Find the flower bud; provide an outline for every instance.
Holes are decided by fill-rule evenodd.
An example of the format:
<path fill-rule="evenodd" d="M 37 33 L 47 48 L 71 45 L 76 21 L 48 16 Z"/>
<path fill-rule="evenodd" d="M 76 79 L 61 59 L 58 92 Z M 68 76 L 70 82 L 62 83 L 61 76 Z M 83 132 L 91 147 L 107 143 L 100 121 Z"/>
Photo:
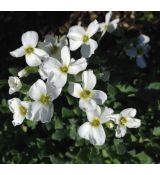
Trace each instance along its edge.
<path fill-rule="evenodd" d="M 10 76 L 8 80 L 9 88 L 10 86 L 9 90 L 9 94 L 14 94 L 12 93 L 17 92 L 21 89 L 22 85 L 22 84 L 19 78 L 18 77 L 14 77 Z"/>
<path fill-rule="evenodd" d="M 107 128 L 111 129 L 115 126 L 114 125 L 113 121 L 108 121 L 106 124 Z"/>

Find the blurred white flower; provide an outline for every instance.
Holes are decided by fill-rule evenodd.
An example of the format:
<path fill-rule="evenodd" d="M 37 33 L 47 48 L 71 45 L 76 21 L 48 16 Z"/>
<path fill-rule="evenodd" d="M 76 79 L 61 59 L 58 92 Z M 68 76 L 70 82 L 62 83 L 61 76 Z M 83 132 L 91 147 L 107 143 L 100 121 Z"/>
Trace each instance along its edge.
<path fill-rule="evenodd" d="M 20 71 L 18 73 L 19 78 L 26 77 L 28 74 L 25 68 Z"/>
<path fill-rule="evenodd" d="M 67 80 L 67 74 L 70 74 L 75 75 L 79 73 L 81 71 L 85 70 L 87 66 L 87 62 L 85 58 L 82 58 L 75 61 L 76 60 L 71 60 L 69 48 L 66 46 L 64 46 L 61 51 L 61 62 L 54 58 L 51 58 L 51 57 L 45 61 L 44 62 L 40 68 L 40 72 L 42 77 L 44 78 L 48 76 L 48 78 L 47 82 L 56 87 L 62 87 L 66 84 Z"/>
<path fill-rule="evenodd" d="M 19 78 L 17 77 L 10 76 L 8 80 L 9 88 L 10 86 L 9 90 L 9 94 L 12 94 L 19 91 L 22 87 L 22 84 Z"/>
<path fill-rule="evenodd" d="M 136 58 L 136 62 L 137 66 L 141 68 L 145 68 L 147 65 L 145 58 L 146 57 L 150 57 L 148 56 L 148 52 L 149 52 L 151 48 L 149 44 L 148 44 L 150 40 L 151 39 L 147 36 L 143 34 L 141 34 L 137 39 L 137 45 L 134 47 L 132 47 L 126 50 L 126 54 L 131 57 Z"/>
<path fill-rule="evenodd" d="M 29 109 L 30 113 L 27 117 L 27 119 L 35 121 L 40 121 L 43 123 L 49 122 L 53 116 L 54 108 L 52 101 L 57 98 L 60 94 L 61 92 L 61 88 L 55 88 L 51 86 L 47 83 L 45 85 L 44 81 L 43 81 L 39 79 L 30 87 L 28 94 L 30 97 L 30 98 L 34 100 L 34 102 L 32 102 Z"/>
<path fill-rule="evenodd" d="M 89 111 L 93 110 L 98 106 L 96 105 L 103 104 L 107 99 L 107 95 L 103 91 L 97 90 L 93 90 L 93 89 L 95 86 L 97 81 L 95 76 L 92 70 L 87 70 L 89 71 L 84 71 L 82 74 L 82 87 L 81 84 L 75 83 L 70 82 L 69 85 L 68 90 L 69 94 L 77 98 L 80 98 L 79 103 L 79 107 L 84 111 Z"/>
<path fill-rule="evenodd" d="M 93 145 L 103 145 L 105 141 L 106 135 L 102 125 L 110 120 L 110 116 L 113 112 L 114 111 L 110 108 L 108 108 L 106 107 L 101 110 L 101 109 L 98 105 L 97 108 L 95 110 L 88 112 L 86 112 L 87 116 L 88 122 L 86 122 L 82 125 L 80 127 L 78 131 L 79 136 L 85 139 L 90 141 Z"/>
<path fill-rule="evenodd" d="M 8 103 L 10 111 L 14 114 L 13 116 L 13 120 L 12 122 L 14 126 L 22 124 L 24 120 L 28 115 L 28 110 L 30 103 L 25 101 L 21 101 L 21 100 L 17 98 L 13 98 L 13 99 L 8 100 Z"/>
<path fill-rule="evenodd" d="M 95 20 L 92 22 L 91 22 L 86 30 L 82 27 L 77 25 L 78 26 L 74 26 L 69 29 L 69 32 L 67 36 L 69 39 L 70 47 L 71 51 L 75 51 L 76 50 L 80 47 L 81 47 L 81 51 L 82 57 L 87 58 L 89 58 L 93 53 L 94 55 L 95 50 L 97 49 L 98 45 L 96 41 L 90 38 L 98 31 L 99 27 L 99 25 L 97 21 Z"/>
<path fill-rule="evenodd" d="M 124 109 L 120 114 L 113 114 L 111 117 L 115 122 L 117 125 L 116 132 L 116 136 L 117 138 L 121 138 L 121 137 L 125 136 L 127 130 L 127 126 L 129 128 L 136 128 L 140 127 L 141 123 L 141 120 L 139 119 L 134 118 L 136 114 L 136 109 L 132 108 L 126 108 L 128 109 Z"/>
<path fill-rule="evenodd" d="M 118 18 L 111 21 L 110 21 L 112 16 L 112 12 L 108 12 L 105 16 L 105 22 L 101 23 L 100 24 L 100 31 L 102 32 L 102 36 L 107 32 L 112 33 L 115 29 L 116 31 L 119 21 L 119 19 Z"/>
<path fill-rule="evenodd" d="M 45 57 L 49 55 L 44 51 L 42 49 L 36 48 L 36 47 L 38 43 L 38 36 L 37 32 L 33 31 L 29 31 L 25 33 L 24 33 L 21 38 L 22 44 L 22 46 L 14 51 L 10 52 L 10 54 L 14 57 L 21 57 L 25 55 L 25 58 L 28 65 L 32 67 L 35 66 L 37 66 L 41 64 L 41 60 L 44 56 Z"/>
<path fill-rule="evenodd" d="M 61 50 L 64 46 L 68 45 L 68 43 L 66 35 L 61 36 L 47 35 L 46 34 L 44 42 L 39 42 L 38 45 L 39 48 L 42 49 L 48 53 L 49 55 L 50 56 L 54 58 L 60 58 Z"/>

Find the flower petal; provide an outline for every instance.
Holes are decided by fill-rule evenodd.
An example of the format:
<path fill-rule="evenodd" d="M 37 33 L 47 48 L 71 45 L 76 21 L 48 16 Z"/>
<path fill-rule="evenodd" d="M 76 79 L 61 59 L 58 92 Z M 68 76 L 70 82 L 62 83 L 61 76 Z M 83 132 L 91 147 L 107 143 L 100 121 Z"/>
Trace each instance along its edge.
<path fill-rule="evenodd" d="M 91 90 L 95 87 L 97 79 L 96 81 L 96 77 L 92 70 L 87 70 L 89 71 L 85 71 L 82 73 L 82 77 L 83 87 L 85 89 Z"/>
<path fill-rule="evenodd" d="M 94 21 L 90 23 L 88 27 L 86 32 L 89 36 L 90 37 L 91 37 L 97 32 L 99 28 L 99 24 L 98 24 L 97 20 L 94 20 Z"/>
<path fill-rule="evenodd" d="M 66 85 L 67 79 L 67 74 L 63 73 L 62 73 L 59 71 L 55 71 L 50 73 L 47 81 L 51 86 L 56 86 L 54 87 L 60 88 L 64 87 L 65 83 Z"/>
<path fill-rule="evenodd" d="M 147 44 L 150 40 L 150 37 L 146 35 L 142 34 L 138 37 L 138 41 L 139 45 L 143 45 Z"/>
<path fill-rule="evenodd" d="M 101 113 L 101 109 L 98 105 L 94 110 L 88 111 L 86 111 L 87 118 L 89 122 L 92 122 L 94 117 L 100 117 Z"/>
<path fill-rule="evenodd" d="M 131 48 L 126 50 L 126 54 L 130 57 L 134 57 L 133 58 L 137 56 L 137 52 L 136 48 L 132 47 L 134 48 Z"/>
<path fill-rule="evenodd" d="M 128 121 L 126 125 L 128 128 L 137 128 L 141 126 L 141 120 L 133 118 L 128 118 Z"/>
<path fill-rule="evenodd" d="M 12 113 L 17 113 L 15 112 L 19 111 L 19 107 L 21 102 L 21 100 L 17 98 L 13 98 L 9 100 L 8 99 L 8 104 L 9 108 Z"/>
<path fill-rule="evenodd" d="M 23 46 L 27 47 L 30 46 L 34 48 L 35 48 L 38 42 L 39 37 L 38 36 L 37 32 L 33 31 L 29 31 L 23 34 L 21 39 L 22 41 Z"/>
<path fill-rule="evenodd" d="M 102 104 L 107 100 L 107 96 L 106 93 L 102 92 L 104 91 L 97 90 L 93 90 L 92 93 L 92 97 L 91 98 L 96 101 L 97 104 Z"/>
<path fill-rule="evenodd" d="M 121 127 L 123 126 L 117 126 L 116 131 L 116 137 L 119 138 L 124 137 L 126 133 L 127 129 L 126 126 Z"/>
<path fill-rule="evenodd" d="M 135 117 L 136 113 L 137 113 L 136 109 L 132 108 L 126 108 L 128 109 L 123 109 L 125 110 L 121 111 L 121 115 L 124 117 Z"/>
<path fill-rule="evenodd" d="M 36 49 L 35 47 L 34 52 L 37 56 L 44 58 L 42 57 L 48 57 L 49 56 L 47 52 L 41 49 L 37 48 Z"/>
<path fill-rule="evenodd" d="M 87 100 L 80 99 L 79 101 L 79 105 L 80 109 L 84 111 L 84 112 L 89 111 L 95 110 L 97 107 L 97 105 L 95 101 L 91 99 Z"/>
<path fill-rule="evenodd" d="M 111 33 L 115 30 L 116 30 L 119 22 L 119 19 L 116 19 L 111 22 L 110 23 L 107 28 L 107 30 L 110 34 Z"/>
<path fill-rule="evenodd" d="M 110 21 L 112 14 L 111 10 L 110 12 L 106 13 L 105 18 L 105 23 L 108 25 Z"/>
<path fill-rule="evenodd" d="M 87 140 L 89 140 L 90 136 L 91 128 L 91 126 L 89 122 L 85 122 L 84 124 L 79 127 L 78 132 L 78 133 L 81 138 L 83 138 Z"/>
<path fill-rule="evenodd" d="M 68 73 L 71 74 L 75 75 L 82 71 L 86 69 L 87 66 L 87 62 L 85 58 L 80 58 L 82 59 L 79 59 L 71 63 L 69 67 Z"/>
<path fill-rule="evenodd" d="M 21 46 L 21 47 L 11 52 L 10 53 L 11 56 L 16 57 L 21 57 L 25 55 L 25 51 L 23 46 Z"/>
<path fill-rule="evenodd" d="M 28 54 L 25 56 L 27 64 L 32 67 L 39 66 L 41 64 L 41 60 L 37 55 L 33 54 L 28 55 Z"/>
<path fill-rule="evenodd" d="M 76 41 L 71 39 L 69 40 L 70 46 L 70 50 L 73 51 L 77 50 L 82 44 L 82 40 L 78 40 Z"/>
<path fill-rule="evenodd" d="M 82 40 L 83 35 L 85 35 L 85 31 L 83 27 L 76 25 L 78 26 L 74 26 L 69 29 L 69 32 L 67 36 L 68 38 L 74 40 L 75 41 Z"/>
<path fill-rule="evenodd" d="M 106 135 L 102 125 L 101 124 L 98 128 L 92 127 L 89 140 L 90 140 L 90 142 L 94 145 L 103 145 L 105 141 Z"/>
<path fill-rule="evenodd" d="M 78 98 L 80 98 L 80 94 L 82 91 L 83 90 L 80 84 L 76 83 L 74 83 L 70 82 L 68 87 L 68 91 L 71 96 Z"/>
<path fill-rule="evenodd" d="M 102 124 L 108 122 L 106 121 L 112 120 L 111 115 L 111 113 L 112 115 L 114 111 L 113 110 L 113 109 L 106 107 L 103 109 L 102 108 L 102 113 L 100 117 L 101 121 Z"/>
<path fill-rule="evenodd" d="M 91 55 L 94 54 L 95 50 L 97 49 L 98 45 L 96 41 L 92 39 L 90 39 L 89 41 L 90 49 L 91 54 L 90 52 Z"/>
<path fill-rule="evenodd" d="M 139 68 L 143 68 L 142 69 L 147 67 L 146 61 L 145 60 L 143 56 L 138 56 L 136 59 L 136 63 Z"/>
<path fill-rule="evenodd" d="M 25 116 L 23 116 L 17 113 L 16 112 L 13 116 L 13 119 L 12 124 L 15 126 L 22 124 L 25 118 Z"/>
<path fill-rule="evenodd" d="M 84 44 L 81 46 L 81 50 L 80 50 L 82 57 L 87 58 L 89 58 L 92 54 L 91 53 L 91 49 L 90 45 Z"/>
<path fill-rule="evenodd" d="M 70 63 L 71 58 L 70 57 L 70 52 L 68 46 L 64 46 L 61 51 L 61 55 L 62 63 L 63 65 L 67 65 L 67 67 Z"/>
<path fill-rule="evenodd" d="M 41 79 L 37 80 L 30 88 L 28 94 L 33 100 L 38 101 L 40 99 L 41 95 L 46 95 L 47 92 L 46 85 Z"/>

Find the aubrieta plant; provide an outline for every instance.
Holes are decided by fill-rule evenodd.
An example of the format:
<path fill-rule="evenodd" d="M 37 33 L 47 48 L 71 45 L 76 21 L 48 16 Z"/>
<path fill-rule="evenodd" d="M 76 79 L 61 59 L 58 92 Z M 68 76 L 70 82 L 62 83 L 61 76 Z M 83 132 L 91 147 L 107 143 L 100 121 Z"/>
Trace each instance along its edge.
<path fill-rule="evenodd" d="M 77 128 L 77 131 L 80 137 L 90 141 L 91 144 L 96 145 L 103 145 L 105 142 L 106 134 L 103 125 L 107 126 L 109 128 L 113 128 L 115 124 L 115 135 L 118 139 L 126 135 L 127 128 L 139 128 L 142 122 L 138 119 L 134 118 L 136 114 L 136 109 L 130 108 L 125 109 L 118 114 L 114 114 L 114 110 L 105 105 L 107 98 L 107 94 L 103 91 L 95 89 L 97 83 L 98 85 L 98 80 L 94 71 L 87 68 L 88 64 L 88 60 L 95 52 L 98 46 L 98 43 L 93 36 L 99 33 L 101 38 L 106 32 L 111 33 L 118 27 L 119 19 L 110 20 L 112 16 L 112 12 L 108 12 L 105 17 L 105 22 L 99 23 L 95 20 L 89 24 L 87 28 L 79 25 L 73 26 L 70 28 L 67 35 L 61 36 L 47 35 L 42 43 L 40 41 L 37 32 L 33 31 L 28 31 L 22 35 L 21 39 L 22 43 L 22 46 L 14 51 L 9 53 L 14 57 L 21 57 L 25 56 L 27 66 L 18 73 L 18 77 L 9 77 L 8 84 L 9 82 L 9 94 L 12 94 L 26 88 L 27 90 L 25 94 L 25 101 L 15 98 L 8 100 L 9 109 L 13 114 L 13 120 L 12 122 L 14 126 L 23 124 L 24 119 L 32 121 L 39 121 L 43 123 L 50 122 L 54 114 L 54 100 L 59 98 L 60 94 L 68 93 L 79 100 L 79 107 L 86 115 L 86 122 Z M 144 56 L 147 55 L 149 38 L 142 34 L 138 39 L 138 44 L 134 47 L 130 48 L 126 51 L 127 55 L 137 58 L 137 63 L 141 68 L 145 66 Z M 27 78 L 30 73 L 35 73 L 40 75 L 41 79 L 39 79 L 30 86 L 22 82 L 23 77 Z M 71 51 L 75 51 L 80 48 L 80 58 L 71 58 Z M 75 81 L 77 77 L 80 81 L 79 82 Z"/>

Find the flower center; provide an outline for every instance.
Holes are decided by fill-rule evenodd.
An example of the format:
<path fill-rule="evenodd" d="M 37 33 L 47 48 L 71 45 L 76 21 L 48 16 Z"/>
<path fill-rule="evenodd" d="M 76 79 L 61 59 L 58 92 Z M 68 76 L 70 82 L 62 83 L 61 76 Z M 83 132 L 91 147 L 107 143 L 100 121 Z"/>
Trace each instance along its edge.
<path fill-rule="evenodd" d="M 19 109 L 21 115 L 24 116 L 27 114 L 27 108 L 23 106 L 20 106 Z"/>
<path fill-rule="evenodd" d="M 30 46 L 29 47 L 25 49 L 25 53 L 30 55 L 30 54 L 34 52 L 34 48 Z"/>
<path fill-rule="evenodd" d="M 52 48 L 51 46 L 51 54 L 55 54 L 58 50 L 58 47 L 57 46 L 53 46 Z"/>
<path fill-rule="evenodd" d="M 89 36 L 88 35 L 84 35 L 82 39 L 83 43 L 87 43 L 89 40 Z"/>
<path fill-rule="evenodd" d="M 50 101 L 50 97 L 46 95 L 43 95 L 41 96 L 39 101 L 43 104 L 48 104 Z"/>
<path fill-rule="evenodd" d="M 91 123 L 92 126 L 97 128 L 98 126 L 99 128 L 100 123 L 100 119 L 98 117 L 94 117 L 93 121 Z"/>
<path fill-rule="evenodd" d="M 123 126 L 127 124 L 128 120 L 128 118 L 126 117 L 121 117 L 119 121 L 120 125 L 122 125 Z"/>
<path fill-rule="evenodd" d="M 86 99 L 90 97 L 91 95 L 91 91 L 87 90 L 83 90 L 80 94 L 80 97 L 84 99 Z"/>
<path fill-rule="evenodd" d="M 137 47 L 137 51 L 138 55 L 143 55 L 144 53 L 144 52 L 143 48 L 139 47 L 138 49 Z"/>
<path fill-rule="evenodd" d="M 60 67 L 60 71 L 63 73 L 67 73 L 68 71 L 68 66 L 66 65 L 64 65 Z"/>

